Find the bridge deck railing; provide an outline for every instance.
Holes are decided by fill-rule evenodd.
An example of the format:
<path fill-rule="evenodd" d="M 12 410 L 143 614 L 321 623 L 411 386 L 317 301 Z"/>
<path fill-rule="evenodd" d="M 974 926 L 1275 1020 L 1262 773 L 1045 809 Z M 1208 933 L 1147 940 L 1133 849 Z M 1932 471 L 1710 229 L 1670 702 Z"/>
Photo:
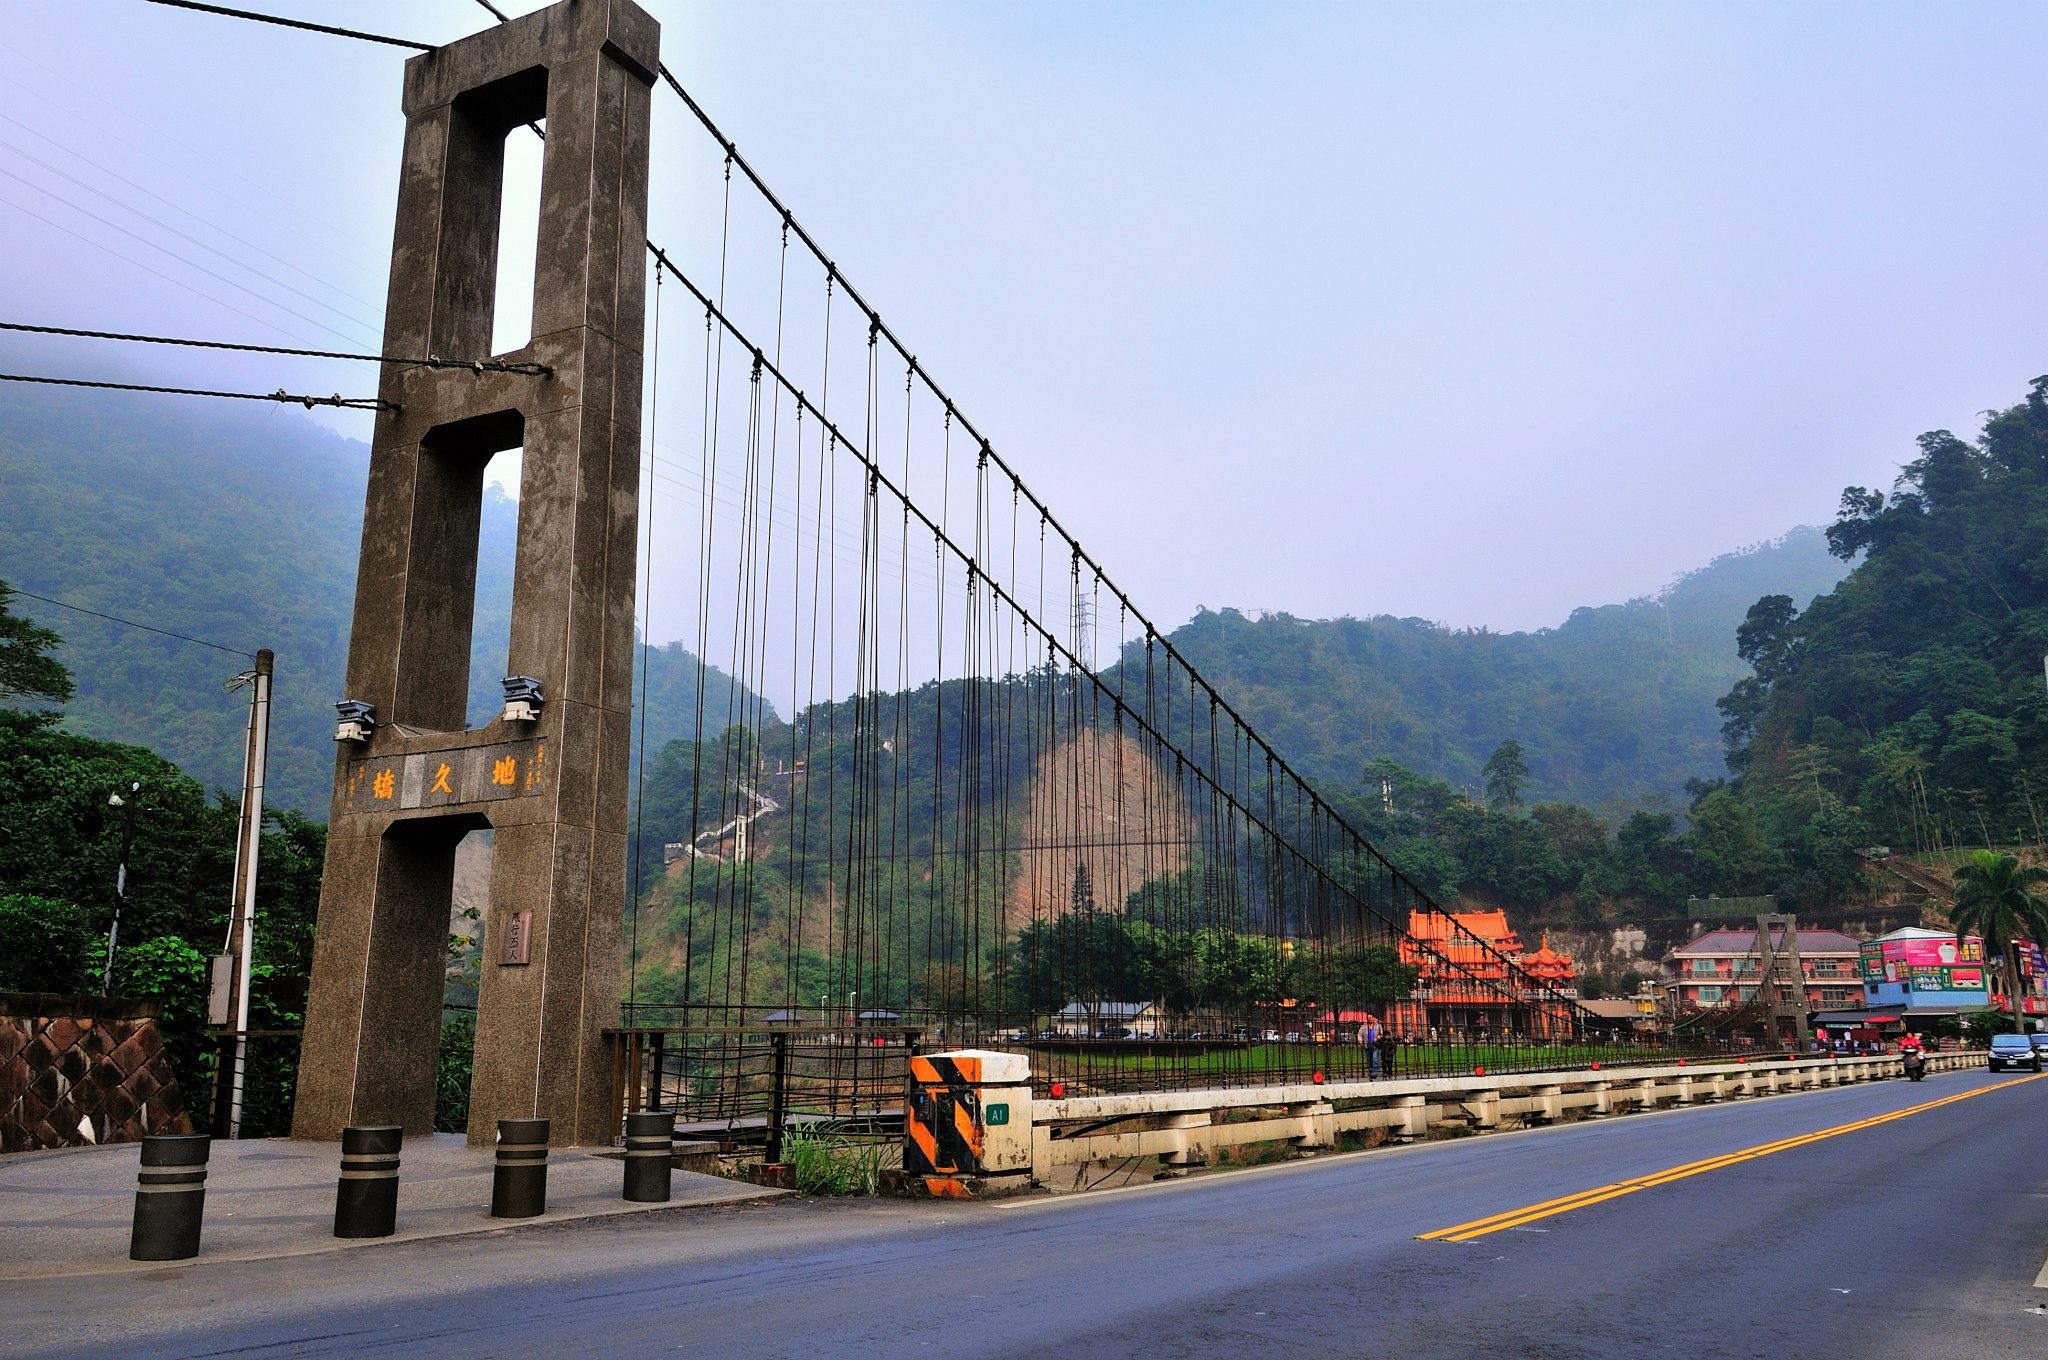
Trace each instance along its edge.
<path fill-rule="evenodd" d="M 1208 1162 L 1225 1149 L 1284 1141 L 1299 1149 L 1335 1148 L 1343 1135 L 1383 1129 L 1394 1142 L 1416 1142 L 1443 1125 L 1483 1132 L 1507 1121 L 1536 1124 L 1776 1094 L 1900 1077 L 1897 1056 L 1870 1055 L 1753 1061 L 1695 1062 L 1500 1075 L 1444 1076 L 1096 1095 L 1033 1101 L 1033 1177 L 1046 1182 L 1062 1168 L 1129 1158 L 1156 1157 L 1169 1172 Z M 1984 1065 L 1983 1052 L 1929 1054 L 1928 1069 L 1938 1073 Z"/>

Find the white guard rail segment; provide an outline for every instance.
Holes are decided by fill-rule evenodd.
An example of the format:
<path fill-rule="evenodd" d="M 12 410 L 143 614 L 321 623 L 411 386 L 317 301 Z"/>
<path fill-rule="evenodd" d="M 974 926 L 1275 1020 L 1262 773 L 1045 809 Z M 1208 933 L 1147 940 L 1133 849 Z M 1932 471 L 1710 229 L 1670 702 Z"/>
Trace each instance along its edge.
<path fill-rule="evenodd" d="M 1214 1151 L 1238 1145 L 1288 1140 L 1300 1149 L 1333 1147 L 1339 1133 L 1385 1127 L 1397 1141 L 1415 1141 L 1435 1125 L 1456 1124 L 1475 1130 L 1496 1127 L 1506 1118 L 1541 1124 L 1558 1121 L 1574 1109 L 1591 1117 L 1902 1077 L 1901 1059 L 1893 1054 L 1856 1057 L 1688 1063 L 1483 1076 L 1446 1076 L 1115 1094 L 1034 1102 L 1033 1178 L 1044 1180 L 1057 1168 L 1106 1159 L 1157 1156 L 1170 1174 L 1206 1162 Z M 1984 1066 L 1984 1052 L 1927 1054 L 1930 1073 Z M 1107 1120 L 1132 1121 L 1121 1128 L 1061 1135 L 1058 1125 L 1086 1125 Z M 1251 1116 L 1230 1123 L 1218 1120 L 1240 1110 Z M 1137 1126 L 1144 1119 L 1160 1126 Z"/>

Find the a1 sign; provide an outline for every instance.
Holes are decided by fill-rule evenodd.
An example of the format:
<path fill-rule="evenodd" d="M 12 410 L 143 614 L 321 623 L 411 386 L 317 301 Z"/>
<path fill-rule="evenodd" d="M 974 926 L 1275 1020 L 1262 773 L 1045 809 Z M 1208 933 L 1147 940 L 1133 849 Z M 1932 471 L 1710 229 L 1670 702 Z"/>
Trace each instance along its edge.
<path fill-rule="evenodd" d="M 992 1103 L 984 1106 L 985 1124 L 989 1126 L 1002 1126 L 1008 1124 L 1010 1109 L 1008 1103 Z"/>

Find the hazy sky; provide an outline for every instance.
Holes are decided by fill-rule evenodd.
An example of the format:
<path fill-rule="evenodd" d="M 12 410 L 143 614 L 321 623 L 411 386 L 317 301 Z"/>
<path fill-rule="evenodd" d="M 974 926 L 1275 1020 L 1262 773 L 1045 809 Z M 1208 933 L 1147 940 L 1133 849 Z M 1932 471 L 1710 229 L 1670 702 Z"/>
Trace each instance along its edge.
<path fill-rule="evenodd" d="M 1163 623 L 1225 604 L 1317 615 L 1392 612 L 1510 629 L 1556 624 L 1573 606 L 1638 595 L 1725 550 L 1829 517 L 1846 482 L 1886 484 L 1925 428 L 1968 430 L 2048 367 L 2039 137 L 2048 125 L 2048 10 L 2036 5 L 718 3 L 651 0 L 666 60 L 938 378 L 1086 544 Z M 0 318 L 358 349 L 377 345 L 400 139 L 400 52 L 118 0 L 0 0 Z M 369 370 L 45 344 L 8 350 L 33 371 L 370 393 Z M 717 199 L 716 152 L 676 98 L 656 91 L 654 236 L 702 252 Z M 490 22 L 470 0 L 250 0 L 254 7 L 435 42 Z"/>

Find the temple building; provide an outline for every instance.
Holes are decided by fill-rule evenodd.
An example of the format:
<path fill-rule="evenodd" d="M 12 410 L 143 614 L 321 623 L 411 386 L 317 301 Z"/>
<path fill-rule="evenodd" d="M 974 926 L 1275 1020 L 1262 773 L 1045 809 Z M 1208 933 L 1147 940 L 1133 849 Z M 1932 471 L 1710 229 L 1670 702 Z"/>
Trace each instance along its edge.
<path fill-rule="evenodd" d="M 1420 971 L 1411 996 L 1389 1007 L 1389 1023 L 1396 1032 L 1420 1041 L 1430 1038 L 1486 1039 L 1568 1037 L 1572 1032 L 1570 1000 L 1577 997 L 1575 960 L 1550 948 L 1545 936 L 1535 951 L 1528 951 L 1502 911 L 1497 909 L 1450 913 L 1418 910 L 1410 915 L 1409 935 L 1400 945 L 1403 960 Z"/>

